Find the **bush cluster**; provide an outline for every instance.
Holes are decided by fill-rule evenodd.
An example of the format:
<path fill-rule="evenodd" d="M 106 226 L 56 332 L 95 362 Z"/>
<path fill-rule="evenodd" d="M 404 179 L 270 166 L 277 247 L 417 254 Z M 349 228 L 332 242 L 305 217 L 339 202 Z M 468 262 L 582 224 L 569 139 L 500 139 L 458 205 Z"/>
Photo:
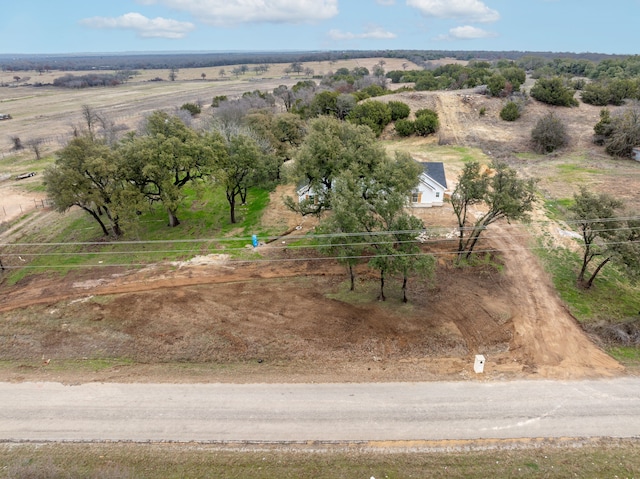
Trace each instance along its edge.
<path fill-rule="evenodd" d="M 574 106 L 578 106 L 578 101 L 574 98 L 575 90 L 565 85 L 565 81 L 559 77 L 553 77 L 551 78 L 541 78 L 537 80 L 530 93 L 533 98 L 544 103 L 556 106 L 565 106 L 569 107 Z"/>
<path fill-rule="evenodd" d="M 413 121 L 406 119 L 399 119 L 395 124 L 395 128 L 398 135 L 406 137 L 415 134 L 421 136 L 427 136 L 436 132 L 439 128 L 439 120 L 437 112 L 429 109 L 422 109 L 415 112 L 416 119 Z"/>

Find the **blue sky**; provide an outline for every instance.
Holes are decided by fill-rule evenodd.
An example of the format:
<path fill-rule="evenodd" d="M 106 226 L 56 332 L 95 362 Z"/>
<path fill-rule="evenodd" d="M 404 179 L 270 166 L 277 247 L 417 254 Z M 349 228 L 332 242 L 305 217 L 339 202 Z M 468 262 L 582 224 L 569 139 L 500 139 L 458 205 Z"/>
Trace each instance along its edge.
<path fill-rule="evenodd" d="M 640 0 L 289 0 L 21 0 L 13 1 L 3 0 L 0 12 L 0 53 L 54 53 L 164 51 L 228 51 L 414 49 L 437 50 L 498 50 L 608 53 L 615 54 L 638 54 L 638 20 L 640 16 Z"/>

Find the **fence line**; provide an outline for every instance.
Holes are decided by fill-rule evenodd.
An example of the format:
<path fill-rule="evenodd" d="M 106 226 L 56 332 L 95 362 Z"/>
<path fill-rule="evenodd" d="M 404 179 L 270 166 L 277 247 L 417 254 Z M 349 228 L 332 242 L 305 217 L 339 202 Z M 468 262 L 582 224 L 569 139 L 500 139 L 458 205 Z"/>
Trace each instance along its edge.
<path fill-rule="evenodd" d="M 15 216 L 23 214 L 30 211 L 34 209 L 44 209 L 53 207 L 53 202 L 49 199 L 44 199 L 34 199 L 32 204 L 20 204 L 0 205 L 0 218 L 5 218 L 11 216 Z"/>

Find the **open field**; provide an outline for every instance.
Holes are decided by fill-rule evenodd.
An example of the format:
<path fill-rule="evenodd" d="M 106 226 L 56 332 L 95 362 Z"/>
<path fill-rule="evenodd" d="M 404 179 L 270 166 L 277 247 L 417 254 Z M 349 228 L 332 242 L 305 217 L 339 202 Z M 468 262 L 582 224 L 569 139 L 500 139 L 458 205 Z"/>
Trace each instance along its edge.
<path fill-rule="evenodd" d="M 168 81 L 169 70 L 140 70 L 140 74 L 126 84 L 115 87 L 90 88 L 79 90 L 54 88 L 50 85 L 38 88 L 15 86 L 0 88 L 0 113 L 12 114 L 13 119 L 0 122 L 0 155 L 10 155 L 12 146 L 9 136 L 17 136 L 25 143 L 30 139 L 43 138 L 49 151 L 59 148 L 69 139 L 74 125 L 82 125 L 81 107 L 86 104 L 107 115 L 112 121 L 129 129 L 136 129 L 143 118 L 154 110 L 176 109 L 186 102 L 200 102 L 207 108 L 215 96 L 226 95 L 230 98 L 240 97 L 244 92 L 257 90 L 269 91 L 280 85 L 291 86 L 309 76 L 285 73 L 288 64 L 272 64 L 268 72 L 259 74 L 252 71 L 238 77 L 231 74 L 233 66 L 198 69 L 184 69 L 178 72 L 177 81 Z M 342 60 L 331 64 L 327 62 L 312 62 L 304 64 L 305 68 L 313 68 L 315 76 L 344 67 L 351 69 L 358 65 L 371 69 L 381 58 L 355 60 Z M 53 71 L 40 75 L 36 72 L 20 72 L 22 76 L 32 73 L 30 82 L 52 83 L 54 79 L 67 74 L 84 75 L 92 72 L 69 72 Z M 402 70 L 403 59 L 385 59 L 387 70 Z M 14 72 L 0 72 L 0 84 L 13 84 Z M 415 64 L 409 63 L 406 68 L 417 68 Z M 222 69 L 227 73 L 224 77 L 219 76 Z M 165 81 L 149 81 L 158 77 Z M 209 114 L 205 107 L 202 117 Z M 114 73 L 107 70 L 98 73 Z"/>
<path fill-rule="evenodd" d="M 640 444 L 636 441 L 614 440 L 586 440 L 568 443 L 561 440 L 549 444 L 528 440 L 518 441 L 412 443 L 408 444 L 376 443 L 342 445 L 338 444 L 305 444 L 281 446 L 265 444 L 252 445 L 240 444 L 227 446 L 199 444 L 22 444 L 0 445 L 0 478 L 27 477 L 92 477 L 104 479 L 137 478 L 199 478 L 212 477 L 270 479 L 310 477 L 321 479 L 370 477 L 396 479 L 416 477 L 479 478 L 524 478 L 611 477 L 628 478 L 637 477 L 640 472 Z"/>

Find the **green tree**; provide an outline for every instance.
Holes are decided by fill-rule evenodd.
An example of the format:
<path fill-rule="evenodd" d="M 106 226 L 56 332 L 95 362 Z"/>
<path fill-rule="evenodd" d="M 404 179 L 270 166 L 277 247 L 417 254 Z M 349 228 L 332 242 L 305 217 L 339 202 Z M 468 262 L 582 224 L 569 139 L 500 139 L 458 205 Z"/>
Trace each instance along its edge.
<path fill-rule="evenodd" d="M 404 280 L 413 271 L 412 266 L 398 260 L 398 256 L 407 256 L 411 254 L 409 246 L 402 243 L 403 235 L 396 228 L 401 225 L 416 225 L 413 220 L 406 219 L 404 223 L 399 219 L 405 214 L 404 209 L 411 191 L 417 185 L 421 167 L 407 154 L 397 154 L 395 160 L 385 156 L 364 174 L 355 167 L 344 172 L 336 179 L 332 207 L 332 216 L 340 219 L 341 223 L 362 234 L 368 239 L 371 252 L 369 265 L 380 273 L 380 300 L 385 301 L 385 282 L 388 276 L 396 272 L 402 272 Z M 403 230 L 404 234 L 412 234 Z"/>
<path fill-rule="evenodd" d="M 519 179 L 516 171 L 503 163 L 495 163 L 491 166 L 492 170 L 491 174 L 482 171 L 479 165 L 473 162 L 466 165 L 460 177 L 457 185 L 452 195 L 452 204 L 458 220 L 459 232 L 459 260 L 463 257 L 469 259 L 481 235 L 489 225 L 501 219 L 512 221 L 527 221 L 536 199 L 535 179 Z M 480 214 L 472 225 L 469 216 L 469 206 L 482 202 L 485 206 L 486 212 Z"/>
<path fill-rule="evenodd" d="M 533 149 L 538 153 L 543 154 L 550 153 L 565 146 L 568 142 L 568 135 L 564 124 L 561 119 L 552 113 L 549 113 L 538 120 L 531 133 L 531 137 Z"/>
<path fill-rule="evenodd" d="M 44 173 L 44 182 L 48 196 L 53 202 L 55 209 L 60 212 L 64 212 L 73 206 L 78 206 L 90 215 L 99 225 L 104 235 L 118 237 L 122 234 L 117 204 L 119 196 L 125 185 L 119 166 L 119 162 L 114 151 L 102 142 L 94 140 L 88 136 L 83 136 L 72 139 L 67 146 L 60 151 L 54 164 L 46 169 Z"/>
<path fill-rule="evenodd" d="M 359 225 L 355 218 L 348 209 L 338 208 L 331 213 L 316 229 L 317 237 L 322 252 L 326 252 L 336 257 L 338 262 L 345 265 L 349 274 L 350 284 L 350 291 L 355 291 L 355 266 L 359 264 L 362 260 L 362 256 L 368 245 L 368 239 L 365 235 L 357 234 L 360 232 Z"/>
<path fill-rule="evenodd" d="M 351 111 L 347 117 L 347 120 L 358 125 L 367 125 L 378 137 L 384 129 L 391 121 L 392 115 L 391 108 L 386 104 L 382 102 L 373 100 L 369 100 L 356 105 Z"/>
<path fill-rule="evenodd" d="M 412 215 L 401 213 L 395 220 L 392 226 L 395 242 L 394 247 L 395 253 L 393 265 L 393 269 L 402 275 L 402 282 L 403 302 L 407 303 L 407 289 L 409 278 L 413 275 L 417 275 L 423 277 L 432 277 L 435 270 L 435 259 L 433 255 L 426 255 L 421 252 L 420 244 L 417 239 L 417 232 L 424 230 L 425 226 L 422 220 Z"/>
<path fill-rule="evenodd" d="M 183 186 L 200 179 L 205 179 L 211 175 L 218 156 L 222 154 L 222 140 L 206 142 L 178 118 L 157 110 L 146 120 L 146 131 L 143 135 L 130 138 L 123 143 L 121 150 L 124 160 L 122 168 L 128 182 L 136 187 L 140 194 L 152 202 L 161 202 L 167 211 L 169 219 L 169 226 L 174 227 L 180 223 L 177 215 L 177 211 L 184 197 Z"/>
<path fill-rule="evenodd" d="M 475 161 L 465 164 L 462 172 L 458 178 L 458 182 L 451 196 L 451 203 L 458 222 L 458 249 L 460 258 L 465 249 L 466 233 L 469 227 L 470 220 L 469 216 L 471 207 L 482 202 L 486 196 L 489 185 L 489 178 L 487 172 L 482 170 L 479 162 Z"/>
<path fill-rule="evenodd" d="M 596 277 L 602 269 L 614 257 L 615 249 L 609 246 L 610 242 L 615 244 L 623 223 L 615 218 L 623 205 L 621 201 L 605 193 L 596 194 L 589 191 L 586 186 L 581 186 L 579 192 L 573 195 L 574 202 L 569 209 L 582 237 L 584 243 L 582 255 L 582 265 L 578 274 L 578 284 L 587 289 L 591 288 Z M 585 280 L 589 265 L 597 260 L 598 264 L 587 280 Z"/>
<path fill-rule="evenodd" d="M 338 92 L 324 91 L 316 94 L 314 97 L 309 108 L 309 116 L 314 117 L 324 115 L 337 116 L 337 101 L 339 94 Z"/>
<path fill-rule="evenodd" d="M 610 94 L 610 98 L 609 102 L 613 105 L 619 106 L 624 104 L 626 99 L 632 99 L 637 98 L 638 92 L 637 84 L 633 81 L 629 79 L 623 79 L 617 78 L 610 81 L 608 86 Z"/>
<path fill-rule="evenodd" d="M 345 120 L 349 114 L 357 104 L 356 98 L 352 94 L 345 93 L 339 94 L 336 100 L 336 116 L 341 120 Z"/>
<path fill-rule="evenodd" d="M 255 140 L 248 134 L 240 131 L 225 135 L 226 154 L 219 155 L 216 162 L 216 181 L 223 185 L 230 210 L 230 221 L 233 225 L 237 222 L 236 209 L 238 198 L 244 205 L 247 200 L 247 195 L 250 188 L 263 186 L 268 187 L 272 186 L 277 174 L 277 164 L 273 157 L 261 150 Z M 214 135 L 211 141 L 216 144 L 218 135 Z"/>
<path fill-rule="evenodd" d="M 375 137 L 370 128 L 341 121 L 332 117 L 320 117 L 309 122 L 308 133 L 301 145 L 297 155 L 294 176 L 301 182 L 309 186 L 316 194 L 317 203 L 301 204 L 291 198 L 285 199 L 286 203 L 290 208 L 303 214 L 319 214 L 331 206 L 332 190 L 336 177 L 342 172 L 351 169 L 360 177 L 365 177 L 387 156 L 383 147 L 375 141 Z"/>

